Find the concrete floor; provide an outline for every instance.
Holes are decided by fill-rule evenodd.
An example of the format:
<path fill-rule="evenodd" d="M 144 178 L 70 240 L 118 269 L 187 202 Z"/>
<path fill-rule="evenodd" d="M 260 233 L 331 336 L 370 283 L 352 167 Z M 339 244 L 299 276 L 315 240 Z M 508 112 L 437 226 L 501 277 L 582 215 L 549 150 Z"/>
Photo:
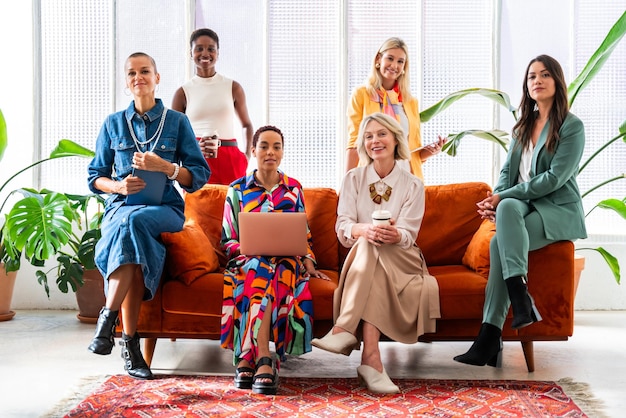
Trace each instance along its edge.
<path fill-rule="evenodd" d="M 567 342 L 535 342 L 536 372 L 527 373 L 520 343 L 505 343 L 503 369 L 462 365 L 453 361 L 452 356 L 465 352 L 470 344 L 466 342 L 403 345 L 391 342 L 381 343 L 385 366 L 391 378 L 478 379 L 556 380 L 567 377 L 590 385 L 594 396 L 603 402 L 605 416 L 620 417 L 626 415 L 626 311 L 576 311 L 574 336 Z M 75 311 L 34 310 L 18 312 L 12 320 L 0 324 L 0 417 L 41 417 L 60 401 L 73 394 L 86 378 L 124 372 L 118 346 L 110 356 L 98 356 L 88 352 L 86 348 L 93 334 L 94 326 L 77 321 Z M 222 350 L 216 341 L 192 340 L 158 340 L 151 370 L 156 374 L 234 374 L 231 351 Z M 300 357 L 290 357 L 281 367 L 281 376 L 322 377 L 355 377 L 360 360 L 360 352 L 355 352 L 349 357 L 327 353 L 315 348 L 312 352 Z"/>

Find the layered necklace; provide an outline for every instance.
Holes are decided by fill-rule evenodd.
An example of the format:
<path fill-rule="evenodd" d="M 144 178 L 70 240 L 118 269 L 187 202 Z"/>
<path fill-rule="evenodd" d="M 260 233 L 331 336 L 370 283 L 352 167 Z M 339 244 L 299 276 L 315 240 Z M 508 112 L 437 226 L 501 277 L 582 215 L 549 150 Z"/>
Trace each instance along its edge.
<path fill-rule="evenodd" d="M 132 138 L 138 151 L 142 152 L 140 147 L 148 144 L 153 141 L 155 141 L 149 151 L 153 151 L 159 141 L 163 130 L 164 124 L 166 118 L 167 108 L 164 108 L 161 117 L 157 130 L 151 138 L 145 141 L 139 141 L 134 131 L 131 120 L 132 118 L 127 120 L 128 127 Z"/>
<path fill-rule="evenodd" d="M 389 201 L 390 196 L 392 192 L 392 187 L 383 182 L 381 179 L 376 182 L 370 184 L 369 186 L 370 196 L 374 203 L 381 204 L 382 200 Z"/>

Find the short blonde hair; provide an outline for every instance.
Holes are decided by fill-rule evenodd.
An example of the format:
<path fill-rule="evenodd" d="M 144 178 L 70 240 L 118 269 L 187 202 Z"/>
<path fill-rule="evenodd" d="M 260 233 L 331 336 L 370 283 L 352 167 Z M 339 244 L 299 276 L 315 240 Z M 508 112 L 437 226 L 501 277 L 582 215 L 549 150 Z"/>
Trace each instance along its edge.
<path fill-rule="evenodd" d="M 405 134 L 401 126 L 397 120 L 390 116 L 379 112 L 365 116 L 360 125 L 356 144 L 358 153 L 361 161 L 367 162 L 368 165 L 373 161 L 366 151 L 364 140 L 365 129 L 369 122 L 374 121 L 379 123 L 393 134 L 395 139 L 396 145 L 394 152 L 394 159 L 399 160 L 408 160 L 410 157 L 410 152 Z"/>

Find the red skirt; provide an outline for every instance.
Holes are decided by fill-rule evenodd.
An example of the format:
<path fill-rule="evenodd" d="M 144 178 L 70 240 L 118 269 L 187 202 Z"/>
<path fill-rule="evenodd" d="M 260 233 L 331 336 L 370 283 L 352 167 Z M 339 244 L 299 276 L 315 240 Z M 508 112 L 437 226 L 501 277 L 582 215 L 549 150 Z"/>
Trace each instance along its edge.
<path fill-rule="evenodd" d="M 246 175 L 248 165 L 248 161 L 244 153 L 238 148 L 236 139 L 221 139 L 221 144 L 218 150 L 218 154 L 216 158 L 205 158 L 211 171 L 207 184 L 215 184 L 228 185 L 234 181 Z"/>

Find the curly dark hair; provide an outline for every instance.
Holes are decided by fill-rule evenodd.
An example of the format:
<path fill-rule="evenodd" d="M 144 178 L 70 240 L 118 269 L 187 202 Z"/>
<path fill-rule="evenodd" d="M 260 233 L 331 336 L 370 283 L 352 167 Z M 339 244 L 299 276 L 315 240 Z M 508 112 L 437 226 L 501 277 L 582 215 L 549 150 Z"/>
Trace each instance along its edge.
<path fill-rule="evenodd" d="M 210 29 L 206 28 L 201 28 L 192 32 L 192 33 L 190 37 L 190 47 L 193 48 L 193 44 L 199 37 L 203 36 L 207 36 L 211 38 L 215 41 L 218 50 L 219 48 L 219 38 L 216 32 Z"/>
<path fill-rule="evenodd" d="M 270 125 L 266 125 L 259 128 L 257 130 L 254 134 L 252 142 L 252 147 L 256 147 L 257 144 L 260 136 L 263 132 L 268 131 L 272 131 L 277 133 L 280 135 L 282 144 L 284 145 L 284 137 L 282 131 L 278 128 L 274 126 Z"/>

